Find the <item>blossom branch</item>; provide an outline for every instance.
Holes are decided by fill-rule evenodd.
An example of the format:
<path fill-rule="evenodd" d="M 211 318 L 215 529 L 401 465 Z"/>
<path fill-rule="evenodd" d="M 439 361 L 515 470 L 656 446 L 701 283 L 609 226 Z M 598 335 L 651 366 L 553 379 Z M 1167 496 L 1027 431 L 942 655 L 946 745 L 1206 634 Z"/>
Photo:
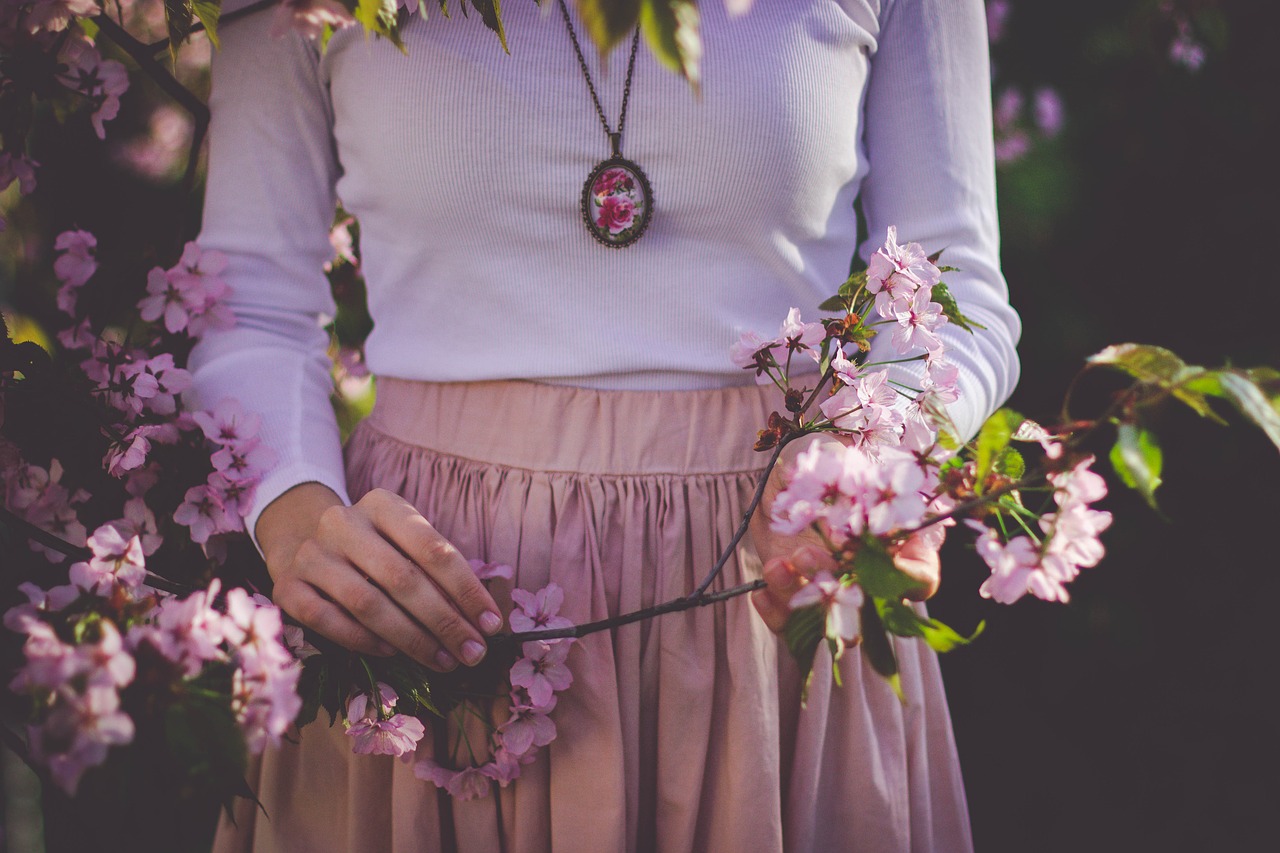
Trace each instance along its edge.
<path fill-rule="evenodd" d="M 546 640 L 583 637 L 593 633 L 618 627 L 673 612 L 679 612 L 720 602 L 763 588 L 766 584 L 763 580 L 757 579 L 728 589 L 710 593 L 697 593 L 617 616 L 565 628 L 522 632 L 496 637 L 490 640 L 490 644 L 521 643 L 536 640 Z"/>

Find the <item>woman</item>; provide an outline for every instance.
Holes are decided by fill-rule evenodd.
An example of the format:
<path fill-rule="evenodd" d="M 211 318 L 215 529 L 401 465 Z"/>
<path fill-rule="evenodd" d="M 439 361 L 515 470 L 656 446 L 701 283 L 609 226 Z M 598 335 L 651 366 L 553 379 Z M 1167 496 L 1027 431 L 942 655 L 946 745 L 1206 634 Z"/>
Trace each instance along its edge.
<path fill-rule="evenodd" d="M 566 24 L 552 3 L 506 5 L 507 56 L 477 19 L 412 18 L 403 33 L 409 56 L 351 29 L 335 34 L 325 53 L 292 32 L 273 42 L 269 13 L 226 24 L 214 66 L 211 142 L 203 247 L 227 253 L 237 328 L 208 335 L 192 358 L 202 403 L 233 395 L 263 416 L 262 436 L 278 455 L 247 520 L 272 572 L 279 606 L 321 634 L 368 654 L 403 652 L 438 670 L 477 662 L 500 625 L 498 605 L 471 576 L 466 557 L 511 563 L 526 590 L 554 581 L 567 590 L 562 614 L 579 623 L 689 592 L 731 534 L 765 462 L 750 443 L 777 401 L 727 359 L 738 329 L 772 330 L 793 304 L 809 311 L 844 278 L 857 237 L 853 201 L 860 192 L 874 246 L 889 224 L 964 271 L 948 278 L 966 313 L 987 328 L 973 336 L 944 329 L 965 397 L 950 413 L 967 435 L 1013 388 L 1018 328 L 998 268 L 985 27 L 978 0 L 758 0 L 731 21 L 717 3 L 705 3 L 702 97 L 641 50 L 632 75 L 620 49 L 605 69 L 590 49 L 580 65 Z M 966 850 L 972 845 L 937 660 L 920 644 L 898 644 L 908 701 L 905 708 L 855 654 L 845 656 L 842 688 L 820 664 L 804 710 L 794 667 L 765 623 L 741 599 L 590 636 L 572 650 L 573 687 L 558 696 L 558 737 L 502 796 L 451 805 L 460 850 L 497 850 L 499 820 L 508 850 Z M 218 851 L 439 850 L 444 843 L 435 791 L 399 762 L 351 754 L 340 730 L 317 725 L 263 760 L 254 782 L 267 814 L 245 806 L 219 830 Z M 358 219 L 373 328 L 365 356 L 379 378 L 377 407 L 342 452 L 331 412 L 323 319 L 333 308 L 322 272 L 335 193 Z M 608 153 L 629 90 L 622 151 L 648 174 L 655 204 L 647 231 L 631 246 L 609 249 L 591 238 L 578 209 L 584 178 Z M 726 586 L 759 575 L 762 559 L 787 557 L 796 543 L 769 539 L 743 549 L 721 578 Z M 773 561 L 774 591 L 757 602 L 774 627 L 786 597 L 787 564 Z"/>

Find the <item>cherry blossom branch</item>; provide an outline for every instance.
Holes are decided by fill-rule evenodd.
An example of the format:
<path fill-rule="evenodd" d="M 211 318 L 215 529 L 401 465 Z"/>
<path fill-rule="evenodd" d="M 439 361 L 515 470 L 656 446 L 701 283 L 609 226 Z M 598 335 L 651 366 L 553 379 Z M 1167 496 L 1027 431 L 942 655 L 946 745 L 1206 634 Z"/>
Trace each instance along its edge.
<path fill-rule="evenodd" d="M 593 633 L 629 624 L 669 613 L 679 612 L 724 601 L 766 587 L 765 581 L 758 579 L 728 589 L 707 594 L 696 594 L 675 599 L 625 614 L 561 629 L 548 629 L 503 635 L 490 640 L 490 644 L 519 643 L 536 640 L 545 640 L 583 637 Z"/>
<path fill-rule="evenodd" d="M 24 538 L 32 540 L 49 549 L 69 557 L 76 561 L 87 561 L 94 557 L 90 549 L 74 545 L 15 514 L 7 508 L 0 507 L 0 520 L 6 525 L 16 528 Z M 155 589 L 175 594 L 185 594 L 195 591 L 195 587 L 191 587 L 165 578 L 148 570 L 146 584 Z"/>

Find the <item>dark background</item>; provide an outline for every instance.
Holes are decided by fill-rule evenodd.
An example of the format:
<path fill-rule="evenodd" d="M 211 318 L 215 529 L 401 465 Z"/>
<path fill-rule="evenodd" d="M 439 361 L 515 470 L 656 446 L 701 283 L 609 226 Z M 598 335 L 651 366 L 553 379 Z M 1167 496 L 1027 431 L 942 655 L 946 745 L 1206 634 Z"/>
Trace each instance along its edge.
<path fill-rule="evenodd" d="M 1275 814 L 1280 785 L 1274 621 L 1280 582 L 1275 536 L 1280 454 L 1259 431 L 1232 417 L 1229 430 L 1172 409 L 1159 423 L 1166 459 L 1161 519 L 1115 482 L 1106 505 L 1118 519 L 1104 537 L 1109 556 L 1074 583 L 1069 607 L 1027 600 L 1010 609 L 977 600 L 972 592 L 987 572 L 971 553 L 950 547 L 934 613 L 964 628 L 985 617 L 988 631 L 974 646 L 945 656 L 943 664 L 979 851 L 1280 850 Z M 1023 381 L 1009 404 L 1030 416 L 1052 418 L 1082 358 L 1112 342 L 1131 341 L 1169 346 L 1193 364 L 1280 365 L 1274 254 L 1280 229 L 1276 164 L 1280 69 L 1273 3 L 1237 2 L 1184 6 L 1211 42 L 1205 66 L 1195 74 L 1170 63 L 1158 4 L 1093 0 L 1073 3 L 1014 2 L 1007 35 L 992 49 L 999 81 L 1057 87 L 1067 108 L 1063 134 L 999 171 L 1004 268 L 1023 323 Z"/>
<path fill-rule="evenodd" d="M 1106 505 L 1119 519 L 1104 537 L 1109 556 L 1074 583 L 1069 607 L 1028 600 L 1010 609 L 977 599 L 985 568 L 959 544 L 948 545 L 944 585 L 931 610 L 962 630 L 986 619 L 986 633 L 975 645 L 946 656 L 944 667 L 979 851 L 1280 850 L 1274 825 L 1280 795 L 1273 620 L 1280 580 L 1274 542 L 1280 455 L 1258 430 L 1231 415 L 1228 429 L 1172 409 L 1157 421 L 1167 454 L 1160 518 L 1116 484 Z M 1023 382 L 1010 404 L 1029 416 L 1052 420 L 1082 359 L 1112 342 L 1133 341 L 1169 346 L 1194 364 L 1280 365 L 1274 248 L 1280 238 L 1276 165 L 1280 27 L 1271 3 L 1246 0 L 1165 4 L 1143 0 L 1079 0 L 1070 4 L 1014 0 L 1007 30 L 993 50 L 998 88 L 1055 88 L 1065 105 L 1066 125 L 1056 138 L 1036 138 L 1028 156 L 999 168 L 1005 271 L 1023 323 Z M 174 171 L 140 178 L 119 155 L 121 141 L 99 144 L 81 117 L 34 140 L 42 187 L 0 237 L 0 303 L 54 328 L 47 236 L 76 224 L 95 232 L 115 286 L 96 295 L 103 305 L 131 306 L 151 265 L 174 261 L 167 235 L 159 252 L 149 246 L 157 235 L 194 234 L 197 199 L 182 193 Z M 144 138 L 158 95 L 137 78 L 108 139 Z M 1183 15 L 1208 53 L 1198 72 L 1169 61 L 1168 50 L 1176 28 L 1172 15 Z M 1104 402 L 1108 386 L 1102 380 L 1083 387 L 1080 406 Z"/>

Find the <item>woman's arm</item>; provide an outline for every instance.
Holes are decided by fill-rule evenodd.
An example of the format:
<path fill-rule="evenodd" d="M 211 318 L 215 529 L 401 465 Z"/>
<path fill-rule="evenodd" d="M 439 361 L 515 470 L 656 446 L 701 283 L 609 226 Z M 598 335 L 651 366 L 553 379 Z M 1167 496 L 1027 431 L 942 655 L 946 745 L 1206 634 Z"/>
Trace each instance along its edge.
<path fill-rule="evenodd" d="M 235 328 L 208 331 L 190 359 L 198 405 L 209 407 L 230 396 L 263 418 L 259 437 L 277 456 L 258 487 L 246 524 L 263 553 L 273 579 L 275 601 L 299 621 L 340 644 L 369 653 L 401 651 L 437 670 L 478 661 L 484 654 L 483 636 L 502 627 L 497 607 L 460 554 L 400 497 L 377 491 L 348 506 L 338 428 L 329 402 L 331 380 L 324 321 L 335 309 L 322 266 L 332 253 L 328 240 L 340 167 L 334 148 L 331 105 L 316 46 L 291 31 L 276 39 L 269 34 L 272 18 L 269 10 L 224 25 L 213 63 L 209 168 L 201 246 L 225 253 Z"/>
<path fill-rule="evenodd" d="M 989 60 L 984 8 L 980 0 L 885 0 L 866 98 L 863 141 L 870 168 L 860 192 L 870 234 L 860 252 L 865 261 L 883 243 L 889 226 L 896 225 L 901 240 L 921 243 L 928 252 L 943 250 L 941 262 L 961 269 L 944 276 L 963 313 L 985 327 L 971 334 L 949 323 L 938 332 L 947 348 L 947 359 L 959 367 L 960 400 L 947 409 L 962 439 L 967 440 L 1011 393 L 1020 373 L 1015 349 L 1021 321 L 1008 303 L 1007 287 L 1000 271 L 992 131 Z M 814 570 L 823 567 L 824 556 L 802 537 L 777 536 L 766 529 L 771 497 L 781 491 L 783 474 L 777 471 L 752 529 L 762 559 L 768 587 L 753 594 L 753 603 L 771 629 L 780 633 L 789 614 L 788 601 Z M 927 598 L 937 591 L 940 577 L 937 552 L 918 537 L 906 543 L 894 561 L 920 584 L 915 598 Z M 892 365 L 890 378 L 918 388 L 923 371 L 922 362 Z M 868 361 L 896 359 L 887 332 L 875 338 Z"/>

